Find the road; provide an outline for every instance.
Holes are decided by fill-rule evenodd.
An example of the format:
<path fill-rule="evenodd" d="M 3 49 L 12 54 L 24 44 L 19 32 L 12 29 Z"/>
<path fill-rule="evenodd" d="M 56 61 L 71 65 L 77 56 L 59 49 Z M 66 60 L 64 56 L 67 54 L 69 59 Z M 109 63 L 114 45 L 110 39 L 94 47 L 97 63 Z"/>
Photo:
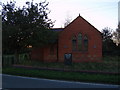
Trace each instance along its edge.
<path fill-rule="evenodd" d="M 89 83 L 77 82 L 70 81 L 54 80 L 47 79 L 37 78 L 32 78 L 28 77 L 16 76 L 3 74 L 2 77 L 3 81 L 2 79 L 2 85 L 3 87 L 1 88 L 118 88 L 118 85 L 114 85 L 102 84 Z"/>

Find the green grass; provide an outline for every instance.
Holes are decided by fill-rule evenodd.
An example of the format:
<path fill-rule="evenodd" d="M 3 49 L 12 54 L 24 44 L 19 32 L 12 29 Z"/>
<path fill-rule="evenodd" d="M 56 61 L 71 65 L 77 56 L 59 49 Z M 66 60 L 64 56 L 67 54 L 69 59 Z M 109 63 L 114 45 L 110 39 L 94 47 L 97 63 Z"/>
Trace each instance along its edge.
<path fill-rule="evenodd" d="M 108 56 L 110 57 L 103 57 L 103 62 L 86 62 L 76 63 L 72 63 L 72 65 L 67 66 L 63 64 L 65 63 L 55 63 L 51 62 L 53 63 L 48 63 L 36 61 L 33 61 L 25 60 L 20 63 L 22 65 L 34 66 L 38 67 L 42 67 L 57 68 L 65 69 L 76 70 L 82 70 L 97 71 L 112 72 L 117 72 L 115 73 L 120 72 L 120 68 L 119 70 L 120 66 L 119 67 L 120 63 L 120 57 L 115 56 L 117 57 L 112 57 Z"/>
<path fill-rule="evenodd" d="M 86 62 L 76 63 L 72 63 L 72 65 L 68 66 L 64 65 L 64 61 L 63 63 L 54 63 L 56 62 L 49 63 L 41 62 L 33 60 L 31 62 L 28 58 L 30 57 L 28 57 L 26 60 L 25 55 L 29 56 L 28 55 L 29 54 L 21 54 L 19 55 L 20 61 L 20 63 L 18 64 L 22 65 L 26 65 L 39 67 L 43 67 L 58 68 L 64 69 L 77 70 L 85 70 L 94 71 L 98 71 L 113 72 L 120 72 L 120 56 L 114 56 L 110 57 L 112 56 L 107 56 L 103 57 L 103 62 Z M 7 66 L 11 65 L 11 61 L 13 60 L 11 60 L 10 56 L 11 57 L 13 57 L 13 55 L 4 55 L 5 59 L 5 64 L 2 65 Z M 8 58 L 9 58 L 10 58 L 9 60 Z"/>
<path fill-rule="evenodd" d="M 120 78 L 120 76 L 118 75 L 101 74 L 92 74 L 86 73 L 70 72 L 57 71 L 41 70 L 35 70 L 19 68 L 8 67 L 4 67 L 3 69 L 3 73 L 15 75 L 26 76 L 32 77 L 45 78 L 53 79 L 68 80 L 76 81 L 91 82 L 104 83 L 117 84 L 120 82 L 118 82 Z M 115 57 L 105 56 L 107 57 L 103 57 L 103 62 L 86 62 L 76 63 L 72 63 L 72 65 L 67 66 L 62 63 L 48 63 L 35 61 L 25 60 L 21 60 L 20 65 L 24 65 L 27 66 L 25 65 L 36 67 L 40 67 L 57 68 L 63 69 L 76 70 L 80 70 L 97 71 L 114 72 L 120 72 L 120 65 L 119 67 L 120 63 L 120 57 L 116 56 Z M 22 58 L 22 55 L 21 56 Z"/>
<path fill-rule="evenodd" d="M 114 75 L 98 74 L 87 74 L 85 73 L 71 72 L 55 71 L 43 70 L 36 70 L 26 69 L 20 68 L 16 68 L 10 67 L 12 68 L 8 67 L 10 68 L 3 68 L 3 73 L 7 74 L 18 75 L 23 76 L 34 77 L 43 78 L 54 79 L 63 80 L 78 81 L 89 82 L 104 83 L 115 84 L 120 84 L 120 83 L 118 83 L 118 82 L 120 78 L 120 76 L 118 75 Z"/>

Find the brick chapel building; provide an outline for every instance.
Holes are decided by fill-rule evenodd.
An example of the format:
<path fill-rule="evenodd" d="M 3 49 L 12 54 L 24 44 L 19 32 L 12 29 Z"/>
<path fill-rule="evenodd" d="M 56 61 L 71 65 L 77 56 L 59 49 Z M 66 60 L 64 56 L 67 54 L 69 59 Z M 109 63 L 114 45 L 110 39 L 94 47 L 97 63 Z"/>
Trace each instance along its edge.
<path fill-rule="evenodd" d="M 47 62 L 64 62 L 67 58 L 67 60 L 71 60 L 73 62 L 100 62 L 102 59 L 102 39 L 101 32 L 100 32 L 93 26 L 87 21 L 83 18 L 83 17 L 79 16 L 74 20 L 72 21 L 69 25 L 64 28 L 57 28 L 52 30 L 60 32 L 59 33 L 59 35 L 57 43 L 47 46 L 46 46 L 43 48 L 33 48 L 31 53 L 31 57 L 33 60 L 37 60 Z"/>

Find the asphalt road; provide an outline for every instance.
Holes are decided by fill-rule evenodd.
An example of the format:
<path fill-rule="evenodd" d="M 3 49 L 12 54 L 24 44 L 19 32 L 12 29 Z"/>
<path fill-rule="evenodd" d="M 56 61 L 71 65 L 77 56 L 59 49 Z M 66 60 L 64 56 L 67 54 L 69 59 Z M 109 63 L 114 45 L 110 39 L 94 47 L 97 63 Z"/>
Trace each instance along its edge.
<path fill-rule="evenodd" d="M 2 86 L 3 90 L 5 88 L 117 88 L 120 86 L 116 85 L 100 84 L 90 83 L 76 82 L 70 81 L 54 80 L 47 79 L 37 78 L 24 77 L 20 76 L 16 76 L 3 74 L 2 77 Z"/>

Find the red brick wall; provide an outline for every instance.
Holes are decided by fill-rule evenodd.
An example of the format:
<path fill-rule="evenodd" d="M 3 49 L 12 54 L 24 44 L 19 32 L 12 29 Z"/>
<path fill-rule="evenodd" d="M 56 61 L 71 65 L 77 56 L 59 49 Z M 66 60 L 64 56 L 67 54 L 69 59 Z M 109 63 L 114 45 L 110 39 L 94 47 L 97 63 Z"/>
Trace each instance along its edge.
<path fill-rule="evenodd" d="M 51 50 L 51 45 L 45 48 L 44 49 L 44 61 L 47 62 L 56 62 L 57 60 L 57 45 L 54 45 L 53 48 L 54 50 L 52 54 L 51 55 L 50 48 Z"/>
<path fill-rule="evenodd" d="M 64 60 L 64 54 L 67 53 L 72 53 L 73 59 L 72 57 L 73 62 L 89 61 L 100 61 L 102 57 L 102 38 L 99 31 L 98 31 L 92 26 L 81 17 L 78 17 L 78 18 L 74 20 L 71 24 L 66 27 L 63 32 L 60 33 L 59 38 L 59 46 L 58 44 L 59 48 L 59 62 L 63 62 Z M 72 36 L 75 35 L 76 35 L 77 37 L 78 33 L 82 33 L 82 35 L 87 35 L 88 37 L 89 43 L 88 48 L 88 52 L 78 51 L 72 51 Z M 96 45 L 96 48 L 94 48 L 94 45 Z"/>
<path fill-rule="evenodd" d="M 41 48 L 33 48 L 31 52 L 31 59 L 34 60 L 43 61 L 44 56 L 43 51 L 45 49 Z"/>
<path fill-rule="evenodd" d="M 40 60 L 46 62 L 54 62 L 59 61 L 60 62 L 64 62 L 64 54 L 67 53 L 72 53 L 72 61 L 75 62 L 98 62 L 102 60 L 102 40 L 101 33 L 84 19 L 83 18 L 79 16 L 80 17 L 78 17 L 70 24 L 63 30 L 65 31 L 60 32 L 58 42 L 58 61 L 57 59 L 57 45 L 54 45 L 54 54 L 51 55 L 50 52 L 51 45 L 45 47 L 41 49 L 40 48 L 38 49 L 33 49 L 32 52 L 32 58 L 35 59 Z M 72 51 L 72 36 L 75 35 L 76 35 L 77 37 L 78 33 L 82 33 L 83 36 L 86 35 L 88 36 L 88 42 L 89 42 L 88 46 L 88 50 L 87 52 L 83 51 Z M 94 48 L 94 46 L 95 44 L 96 48 Z"/>
<path fill-rule="evenodd" d="M 56 62 L 57 60 L 57 45 L 52 46 L 54 47 L 54 49 L 53 47 L 54 51 L 52 55 L 50 52 L 51 45 L 49 46 L 47 46 L 43 48 L 33 48 L 31 54 L 31 59 L 34 60 L 42 61 L 47 62 Z"/>

